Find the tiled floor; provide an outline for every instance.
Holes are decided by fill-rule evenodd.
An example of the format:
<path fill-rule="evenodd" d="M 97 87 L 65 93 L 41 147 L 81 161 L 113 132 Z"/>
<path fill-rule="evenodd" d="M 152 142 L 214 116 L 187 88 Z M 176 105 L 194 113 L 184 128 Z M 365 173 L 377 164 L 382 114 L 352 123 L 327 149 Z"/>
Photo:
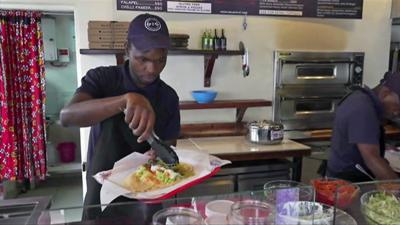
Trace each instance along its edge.
<path fill-rule="evenodd" d="M 52 203 L 49 211 L 51 219 L 51 224 L 54 224 L 67 222 L 80 221 L 82 213 L 83 198 L 82 195 L 82 181 L 81 174 L 77 174 L 73 173 L 75 174 L 59 175 L 50 177 L 45 181 L 38 184 L 35 189 L 29 190 L 25 193 L 18 195 L 18 198 L 38 196 L 52 196 Z"/>

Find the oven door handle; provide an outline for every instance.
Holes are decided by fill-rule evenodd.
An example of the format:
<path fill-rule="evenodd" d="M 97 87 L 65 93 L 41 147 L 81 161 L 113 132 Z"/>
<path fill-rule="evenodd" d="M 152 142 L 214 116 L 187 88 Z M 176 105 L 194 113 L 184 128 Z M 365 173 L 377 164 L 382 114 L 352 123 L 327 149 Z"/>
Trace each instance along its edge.
<path fill-rule="evenodd" d="M 336 108 L 336 104 L 333 102 L 331 102 L 330 107 L 329 109 L 323 110 L 312 110 L 300 111 L 296 111 L 295 114 L 298 115 L 313 115 L 332 114 L 334 113 Z"/>
<path fill-rule="evenodd" d="M 295 96 L 297 97 L 291 96 L 282 96 L 280 97 L 281 101 L 290 100 L 303 100 L 307 99 L 314 100 L 327 99 L 331 100 L 340 99 L 344 97 L 342 96 Z"/>
<path fill-rule="evenodd" d="M 295 112 L 296 115 L 312 115 L 327 114 L 333 114 L 335 110 L 335 108 L 333 105 L 332 108 L 330 110 L 326 110 L 312 111 L 307 111 Z"/>
<path fill-rule="evenodd" d="M 356 62 L 352 60 L 295 60 L 281 59 L 281 63 L 284 64 L 327 64 L 340 63 L 355 64 Z"/>

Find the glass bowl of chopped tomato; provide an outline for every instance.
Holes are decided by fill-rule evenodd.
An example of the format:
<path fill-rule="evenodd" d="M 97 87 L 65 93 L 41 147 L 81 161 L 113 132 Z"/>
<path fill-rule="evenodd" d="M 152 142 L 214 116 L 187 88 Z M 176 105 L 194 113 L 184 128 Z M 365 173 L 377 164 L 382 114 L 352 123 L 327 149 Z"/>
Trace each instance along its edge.
<path fill-rule="evenodd" d="M 311 183 L 315 189 L 315 193 L 316 201 L 340 208 L 344 209 L 350 206 L 359 195 L 360 187 L 357 185 L 345 180 L 333 178 L 319 178 L 311 180 Z"/>

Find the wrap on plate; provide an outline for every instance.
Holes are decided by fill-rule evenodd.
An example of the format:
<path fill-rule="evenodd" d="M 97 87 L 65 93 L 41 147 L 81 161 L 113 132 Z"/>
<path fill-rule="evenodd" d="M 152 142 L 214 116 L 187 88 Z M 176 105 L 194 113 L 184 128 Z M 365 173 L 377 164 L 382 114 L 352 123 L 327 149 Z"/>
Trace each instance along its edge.
<path fill-rule="evenodd" d="M 128 189 L 132 192 L 146 192 L 171 186 L 187 178 L 195 175 L 194 171 L 193 166 L 187 163 L 182 162 L 174 166 L 169 166 L 159 159 L 155 161 L 150 161 L 138 167 L 134 172 L 124 179 L 123 186 Z"/>

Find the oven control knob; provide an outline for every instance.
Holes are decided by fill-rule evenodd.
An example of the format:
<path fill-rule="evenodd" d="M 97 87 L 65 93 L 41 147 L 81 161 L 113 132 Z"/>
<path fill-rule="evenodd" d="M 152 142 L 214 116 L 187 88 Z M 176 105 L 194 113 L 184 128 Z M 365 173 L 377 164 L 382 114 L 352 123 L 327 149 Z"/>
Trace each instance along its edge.
<path fill-rule="evenodd" d="M 362 72 L 363 69 L 359 66 L 356 66 L 355 69 L 354 69 L 356 73 L 358 73 Z"/>

